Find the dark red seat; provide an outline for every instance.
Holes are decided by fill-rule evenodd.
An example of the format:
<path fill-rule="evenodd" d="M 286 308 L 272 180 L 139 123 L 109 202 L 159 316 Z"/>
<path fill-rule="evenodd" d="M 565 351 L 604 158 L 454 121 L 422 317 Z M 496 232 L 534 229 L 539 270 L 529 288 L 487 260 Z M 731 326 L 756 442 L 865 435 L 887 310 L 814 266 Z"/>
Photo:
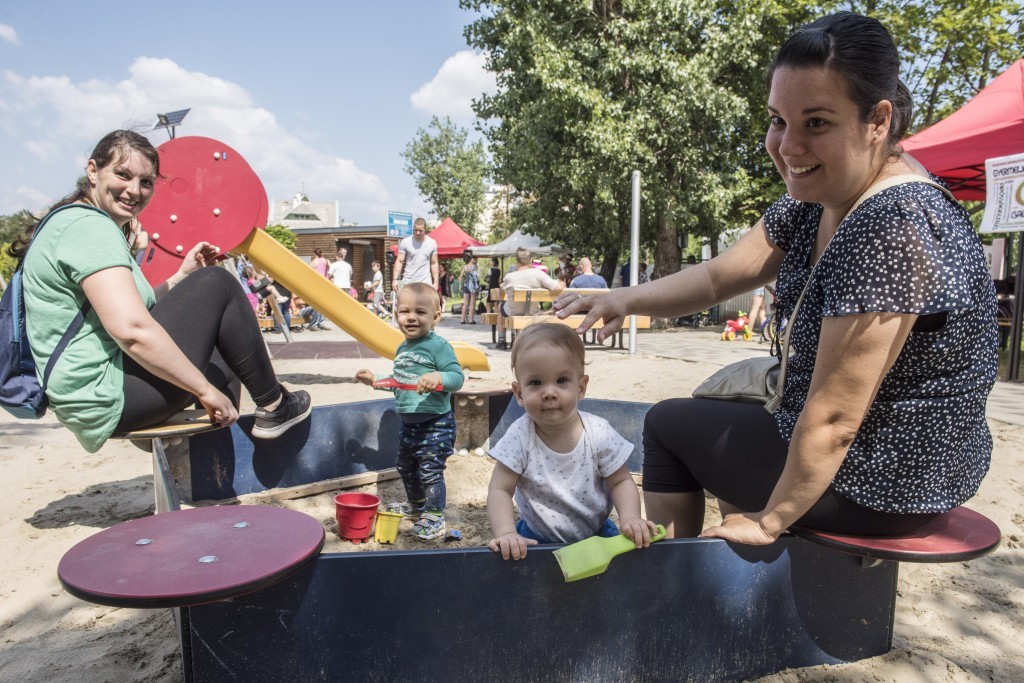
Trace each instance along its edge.
<path fill-rule="evenodd" d="M 835 550 L 868 558 L 901 562 L 936 563 L 965 561 L 981 557 L 995 550 L 1001 539 L 1001 533 L 997 525 L 986 517 L 961 505 L 940 515 L 910 535 L 881 537 L 865 537 L 827 532 L 792 526 L 789 532 L 801 538 Z"/>
<path fill-rule="evenodd" d="M 265 506 L 233 505 L 177 510 L 125 522 L 104 530 L 78 543 L 63 556 L 58 567 L 59 580 L 68 592 L 84 600 L 109 606 L 145 608 L 190 606 L 227 599 L 253 592 L 283 580 L 317 557 L 325 540 L 324 529 L 318 520 L 297 511 Z"/>

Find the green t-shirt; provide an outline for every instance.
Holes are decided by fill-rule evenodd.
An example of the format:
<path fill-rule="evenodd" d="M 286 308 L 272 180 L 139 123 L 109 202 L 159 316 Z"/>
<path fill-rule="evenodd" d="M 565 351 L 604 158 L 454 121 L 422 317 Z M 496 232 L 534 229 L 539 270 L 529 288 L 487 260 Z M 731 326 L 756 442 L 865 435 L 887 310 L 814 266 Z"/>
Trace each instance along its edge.
<path fill-rule="evenodd" d="M 422 394 L 408 390 L 395 391 L 396 409 L 397 414 L 445 414 L 451 409 L 451 393 L 461 388 L 464 382 L 464 376 L 455 353 L 448 341 L 431 331 L 425 336 L 415 340 L 404 340 L 396 351 L 393 375 L 395 379 L 404 384 L 417 384 L 422 375 L 436 371 L 441 373 L 443 391 L 433 391 Z"/>
<path fill-rule="evenodd" d="M 108 216 L 89 207 L 63 209 L 48 221 L 32 244 L 24 262 L 24 291 L 27 332 L 39 380 L 53 350 L 85 302 L 81 281 L 90 275 L 110 267 L 125 267 L 131 269 L 138 293 L 148 309 L 155 303 L 154 293 L 132 257 L 124 234 Z M 113 432 L 122 414 L 124 398 L 123 389 L 122 351 L 102 326 L 95 312 L 90 309 L 81 328 L 74 336 L 52 370 L 46 392 L 52 409 L 60 422 L 74 433 L 89 453 L 96 452 Z"/>

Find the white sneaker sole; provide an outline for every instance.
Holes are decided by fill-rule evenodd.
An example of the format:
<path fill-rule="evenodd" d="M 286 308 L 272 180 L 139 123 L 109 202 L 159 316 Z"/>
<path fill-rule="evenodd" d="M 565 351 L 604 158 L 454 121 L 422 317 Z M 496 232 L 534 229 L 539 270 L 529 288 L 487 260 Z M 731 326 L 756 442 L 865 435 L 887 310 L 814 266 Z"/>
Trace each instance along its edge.
<path fill-rule="evenodd" d="M 252 438 L 265 439 L 273 439 L 280 436 L 293 426 L 305 420 L 311 413 L 313 407 L 311 402 L 306 411 L 290 420 L 272 428 L 262 428 L 254 426 L 251 433 Z"/>

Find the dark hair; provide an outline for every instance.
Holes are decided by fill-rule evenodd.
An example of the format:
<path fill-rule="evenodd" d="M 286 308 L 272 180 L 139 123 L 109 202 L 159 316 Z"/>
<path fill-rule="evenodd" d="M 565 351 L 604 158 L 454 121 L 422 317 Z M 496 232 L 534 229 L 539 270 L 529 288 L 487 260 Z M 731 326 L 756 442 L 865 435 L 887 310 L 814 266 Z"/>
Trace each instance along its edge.
<path fill-rule="evenodd" d="M 140 134 L 130 130 L 120 129 L 108 133 L 97 143 L 89 157 L 100 170 L 114 163 L 118 163 L 128 158 L 131 153 L 138 153 L 152 163 L 156 177 L 160 176 L 159 154 L 150 141 Z M 56 202 L 47 210 L 46 214 L 58 208 L 69 204 L 82 202 L 88 199 L 90 188 L 87 176 L 81 176 L 76 183 L 76 187 L 72 192 Z M 7 252 L 20 261 L 24 256 L 35 230 L 41 220 L 27 227 L 23 236 L 10 245 Z"/>
<path fill-rule="evenodd" d="M 322 254 L 322 249 L 320 248 L 315 248 L 314 250 L 314 254 L 317 256 L 321 256 Z"/>
<path fill-rule="evenodd" d="M 890 34 L 882 24 L 875 19 L 849 12 L 838 12 L 821 18 L 804 26 L 788 39 L 769 68 L 768 75 L 769 85 L 776 69 L 780 67 L 804 68 L 823 67 L 840 75 L 845 82 L 848 95 L 857 106 L 864 121 L 870 120 L 879 101 L 888 99 L 893 109 L 888 139 L 890 155 L 902 153 L 898 143 L 906 133 L 912 117 L 913 105 L 909 90 L 899 77 L 900 58 Z"/>

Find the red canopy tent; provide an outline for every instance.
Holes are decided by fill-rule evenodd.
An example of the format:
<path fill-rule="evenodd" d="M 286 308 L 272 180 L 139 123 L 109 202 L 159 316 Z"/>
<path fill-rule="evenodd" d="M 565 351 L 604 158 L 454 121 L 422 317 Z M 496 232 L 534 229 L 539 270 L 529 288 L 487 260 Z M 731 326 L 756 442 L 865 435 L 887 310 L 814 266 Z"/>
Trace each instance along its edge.
<path fill-rule="evenodd" d="M 438 244 L 438 258 L 442 259 L 460 257 L 468 247 L 484 246 L 484 244 L 469 235 L 456 223 L 450 218 L 445 218 L 443 222 L 436 228 L 427 234 Z M 397 253 L 397 245 L 391 247 L 392 251 Z"/>
<path fill-rule="evenodd" d="M 1024 152 L 1024 59 L 1017 61 L 984 88 L 960 109 L 946 118 L 905 140 L 901 145 L 934 174 L 944 179 L 959 200 L 985 200 L 985 159 Z"/>

